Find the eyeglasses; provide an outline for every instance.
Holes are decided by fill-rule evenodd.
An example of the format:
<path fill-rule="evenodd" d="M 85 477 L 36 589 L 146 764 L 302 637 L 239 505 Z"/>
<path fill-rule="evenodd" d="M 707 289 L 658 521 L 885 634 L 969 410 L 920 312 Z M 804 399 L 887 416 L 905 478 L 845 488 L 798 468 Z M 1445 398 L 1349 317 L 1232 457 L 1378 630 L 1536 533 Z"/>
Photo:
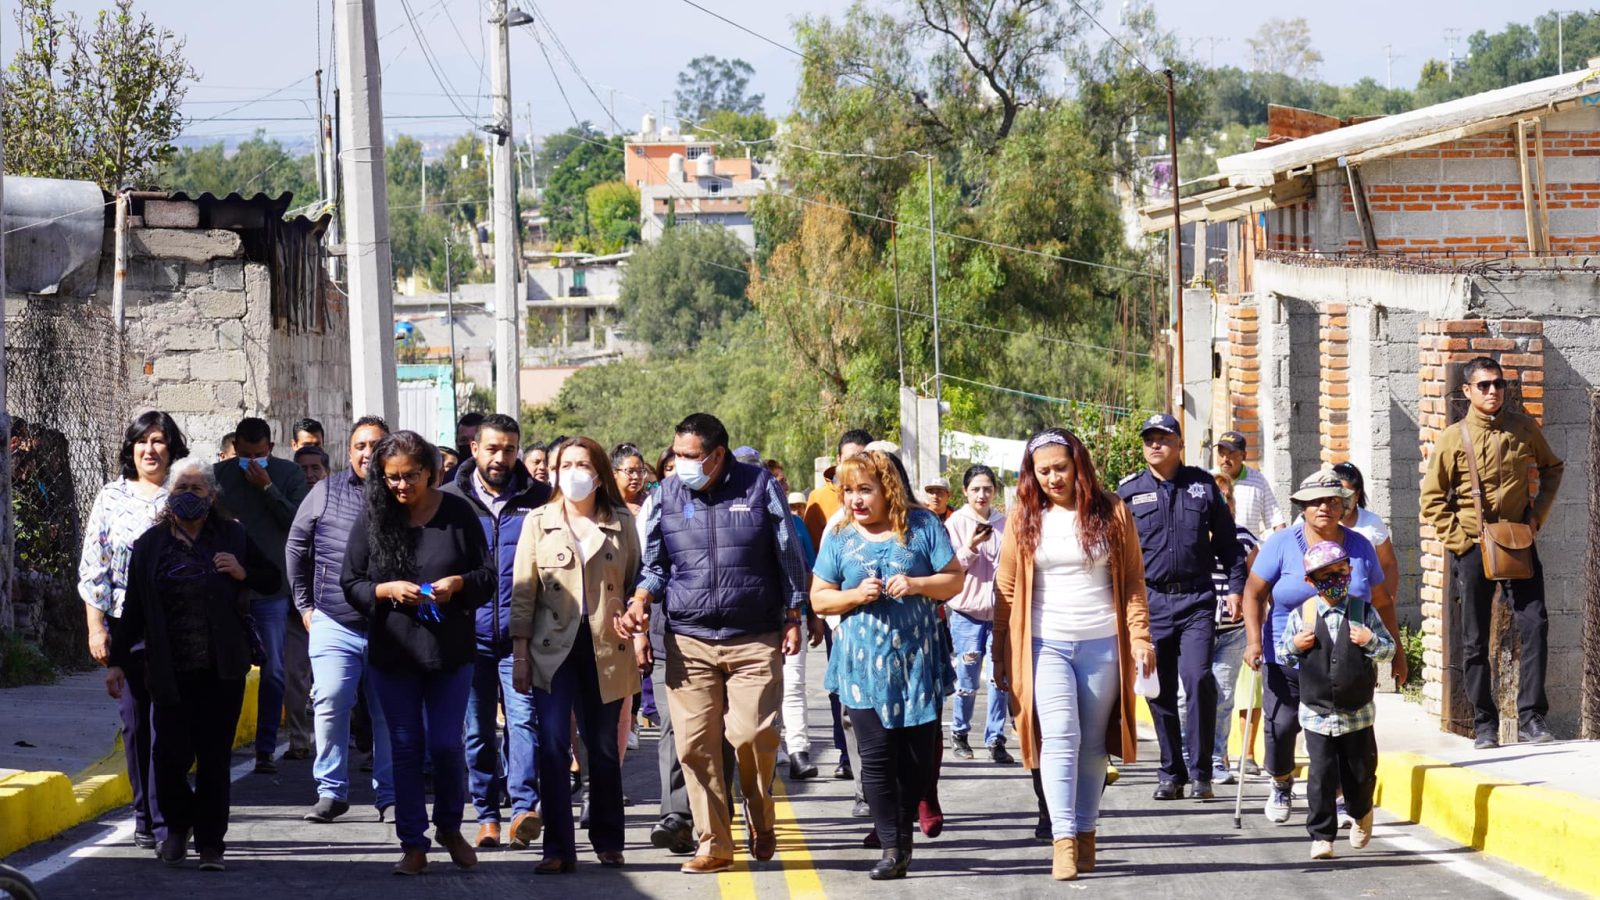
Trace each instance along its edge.
<path fill-rule="evenodd" d="M 1507 387 L 1507 379 L 1500 377 L 1495 379 L 1473 382 L 1472 385 L 1478 392 L 1486 394 L 1492 389 L 1500 391 L 1504 391 Z"/>
<path fill-rule="evenodd" d="M 383 478 L 384 482 L 390 486 L 409 485 L 413 485 L 418 483 L 424 478 L 424 473 L 419 470 L 412 470 L 412 471 L 396 474 L 384 473 Z"/>
<path fill-rule="evenodd" d="M 649 476 L 649 470 L 641 467 L 627 467 L 629 468 L 618 469 L 619 473 L 628 478 L 640 477 L 640 478 Z"/>

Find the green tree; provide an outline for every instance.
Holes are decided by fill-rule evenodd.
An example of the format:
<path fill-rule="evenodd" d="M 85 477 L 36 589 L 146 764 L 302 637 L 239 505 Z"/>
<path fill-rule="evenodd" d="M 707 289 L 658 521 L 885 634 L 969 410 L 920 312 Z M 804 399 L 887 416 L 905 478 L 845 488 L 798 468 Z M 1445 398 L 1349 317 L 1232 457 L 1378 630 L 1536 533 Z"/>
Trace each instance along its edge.
<path fill-rule="evenodd" d="M 20 0 L 15 15 L 20 38 L 18 51 L 3 75 L 7 111 L 3 138 L 6 167 L 17 174 L 93 181 L 109 191 L 127 184 L 146 185 L 153 168 L 174 153 L 173 141 L 183 128 L 181 107 L 189 82 L 198 77 L 184 57 L 184 40 L 133 11 L 133 0 L 116 0 L 114 9 L 99 11 L 91 29 L 75 14 L 58 14 L 53 0 Z"/>
<path fill-rule="evenodd" d="M 203 146 L 182 148 L 156 170 L 151 180 L 162 189 L 183 191 L 193 194 L 209 192 L 222 197 L 234 191 L 248 197 L 259 192 L 275 197 L 287 192 L 294 196 L 294 206 L 303 206 L 317 199 L 319 190 L 315 161 L 310 154 L 295 156 L 275 139 L 268 138 L 259 130 L 253 137 L 241 142 L 230 155 L 221 141 Z"/>
<path fill-rule="evenodd" d="M 591 235 L 601 252 L 612 253 L 640 240 L 640 195 L 636 189 L 621 181 L 607 181 L 594 186 L 586 192 L 586 204 Z"/>
<path fill-rule="evenodd" d="M 718 141 L 715 152 L 719 157 L 743 157 L 748 151 L 757 156 L 768 156 L 772 147 L 759 143 L 752 145 L 744 142 L 764 142 L 774 136 L 777 122 L 759 112 L 743 114 L 727 110 L 718 110 L 703 121 L 694 125 L 697 136 L 713 138 Z"/>
<path fill-rule="evenodd" d="M 602 182 L 621 180 L 624 176 L 624 168 L 621 138 L 587 140 L 575 148 L 552 173 L 545 186 L 543 210 L 549 221 L 548 232 L 557 240 L 569 240 L 587 236 L 591 230 L 588 221 L 587 191 Z"/>
<path fill-rule="evenodd" d="M 702 122 L 718 111 L 727 111 L 742 115 L 760 113 L 764 98 L 762 94 L 747 95 L 748 86 L 755 69 L 743 59 L 723 59 L 710 54 L 694 58 L 677 77 L 678 87 L 675 92 L 676 112 L 680 119 L 693 123 Z"/>
<path fill-rule="evenodd" d="M 545 185 L 551 174 L 567 157 L 577 147 L 590 137 L 599 137 L 600 133 L 594 129 L 587 120 L 580 125 L 572 126 L 562 132 L 546 136 L 541 142 L 534 163 L 534 173 L 537 184 L 541 186 Z"/>
<path fill-rule="evenodd" d="M 718 227 L 679 227 L 666 231 L 658 241 L 639 248 L 630 261 L 619 294 L 619 311 L 631 337 L 648 343 L 656 354 L 675 355 L 695 350 L 707 335 L 744 316 L 752 309 L 744 294 L 748 283 L 747 258 L 742 244 L 730 232 Z"/>
<path fill-rule="evenodd" d="M 1323 59 L 1322 55 L 1312 47 L 1308 21 L 1303 17 L 1288 19 L 1273 17 L 1263 23 L 1253 37 L 1246 39 L 1250 49 L 1252 66 L 1255 71 L 1280 74 L 1295 78 L 1313 78 Z"/>

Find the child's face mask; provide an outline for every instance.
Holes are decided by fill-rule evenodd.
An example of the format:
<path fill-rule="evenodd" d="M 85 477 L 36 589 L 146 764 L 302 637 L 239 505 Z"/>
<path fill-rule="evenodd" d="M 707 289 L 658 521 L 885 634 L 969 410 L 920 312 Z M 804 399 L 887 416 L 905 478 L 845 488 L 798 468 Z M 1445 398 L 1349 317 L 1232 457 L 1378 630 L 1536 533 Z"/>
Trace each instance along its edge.
<path fill-rule="evenodd" d="M 1312 573 L 1308 579 L 1319 595 L 1330 605 L 1342 605 L 1348 596 L 1351 574 L 1348 567 L 1342 566 Z"/>

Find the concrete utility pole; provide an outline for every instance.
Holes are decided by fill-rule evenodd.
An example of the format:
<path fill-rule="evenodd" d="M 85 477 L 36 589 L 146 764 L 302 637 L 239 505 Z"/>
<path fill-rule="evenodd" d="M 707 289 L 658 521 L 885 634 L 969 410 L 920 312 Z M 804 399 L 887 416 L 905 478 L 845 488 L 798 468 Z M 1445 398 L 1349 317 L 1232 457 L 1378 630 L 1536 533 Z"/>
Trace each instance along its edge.
<path fill-rule="evenodd" d="M 340 147 L 346 235 L 351 361 L 352 413 L 355 417 L 376 414 L 391 422 L 397 421 L 398 405 L 394 347 L 393 276 L 389 230 L 379 55 L 375 16 L 375 0 L 340 0 L 337 22 L 340 59 L 339 76 L 341 92 L 350 109 L 340 116 Z"/>
<path fill-rule="evenodd" d="M 497 411 L 517 419 L 520 413 L 520 351 L 518 321 L 520 309 L 517 293 L 519 268 L 512 155 L 513 148 L 509 61 L 509 29 L 506 0 L 493 0 L 491 23 L 493 30 L 492 68 L 494 122 L 488 129 L 493 139 L 492 164 L 495 295 L 495 386 Z"/>
<path fill-rule="evenodd" d="M 6 401 L 5 302 L 6 295 L 4 217 L 0 214 L 0 631 L 10 632 L 15 627 L 12 588 L 14 533 L 11 494 L 11 467 L 9 445 L 11 423 Z M 4 206 L 4 149 L 0 146 L 0 211 Z M 0 127 L 3 127 L 4 108 L 4 87 L 0 83 Z"/>
<path fill-rule="evenodd" d="M 1171 317 L 1173 332 L 1172 356 L 1169 371 L 1169 413 L 1182 420 L 1185 409 L 1182 249 L 1182 232 L 1180 190 L 1175 110 L 1175 87 L 1173 70 L 1167 68 L 1164 72 L 1167 98 L 1168 138 L 1171 173 L 1173 227 L 1171 241 L 1173 272 L 1172 278 Z M 1196 229 L 1204 228 L 1204 223 L 1196 222 Z"/>
<path fill-rule="evenodd" d="M 1456 57 L 1455 52 L 1456 45 L 1460 38 L 1460 28 L 1446 28 L 1443 33 L 1448 50 L 1447 73 L 1447 81 L 1453 82 L 1453 77 Z"/>

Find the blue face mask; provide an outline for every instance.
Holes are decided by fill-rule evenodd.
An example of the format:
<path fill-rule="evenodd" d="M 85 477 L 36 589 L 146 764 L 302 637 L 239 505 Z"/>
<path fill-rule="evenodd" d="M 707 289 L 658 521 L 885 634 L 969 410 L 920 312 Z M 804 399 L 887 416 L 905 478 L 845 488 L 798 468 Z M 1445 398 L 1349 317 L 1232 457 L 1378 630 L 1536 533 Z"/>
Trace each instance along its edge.
<path fill-rule="evenodd" d="M 242 470 L 247 470 L 253 462 L 259 468 L 265 469 L 268 464 L 268 458 L 258 458 L 254 459 L 242 457 L 238 457 L 238 461 L 239 465 Z"/>
<path fill-rule="evenodd" d="M 702 490 L 709 482 L 709 477 L 704 470 L 704 460 L 692 460 L 679 457 L 674 468 L 674 475 L 687 487 L 692 490 Z"/>

